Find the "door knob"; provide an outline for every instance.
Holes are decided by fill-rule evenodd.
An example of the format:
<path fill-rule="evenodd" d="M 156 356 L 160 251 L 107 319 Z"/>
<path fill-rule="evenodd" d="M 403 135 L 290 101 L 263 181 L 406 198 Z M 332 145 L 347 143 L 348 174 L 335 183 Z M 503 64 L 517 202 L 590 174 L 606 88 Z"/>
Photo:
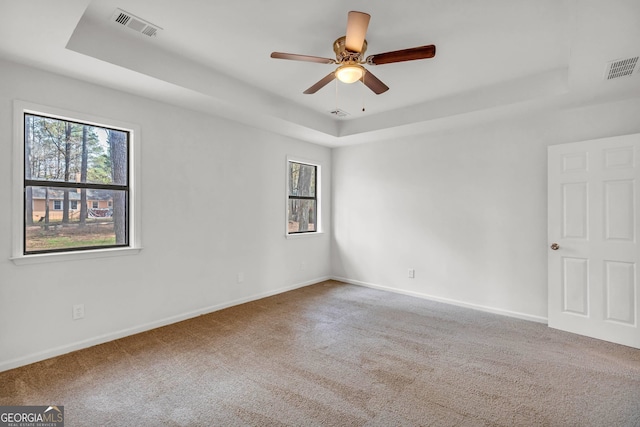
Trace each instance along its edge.
<path fill-rule="evenodd" d="M 560 248 L 559 244 L 555 243 L 552 243 L 550 247 L 554 251 L 559 249 Z"/>

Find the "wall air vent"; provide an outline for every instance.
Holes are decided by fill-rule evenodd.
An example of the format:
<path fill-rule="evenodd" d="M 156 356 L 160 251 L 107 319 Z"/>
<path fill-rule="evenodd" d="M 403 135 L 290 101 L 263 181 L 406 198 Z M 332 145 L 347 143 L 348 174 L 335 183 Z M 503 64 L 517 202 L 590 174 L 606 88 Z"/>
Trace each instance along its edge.
<path fill-rule="evenodd" d="M 163 29 L 155 25 L 121 9 L 116 9 L 111 18 L 111 21 L 145 35 L 151 37 L 157 36 L 159 30 Z"/>
<path fill-rule="evenodd" d="M 349 115 L 348 113 L 340 109 L 336 109 L 331 111 L 330 110 L 330 114 L 334 115 L 337 117 L 345 117 Z"/>
<path fill-rule="evenodd" d="M 639 62 L 639 56 L 630 58 L 622 59 L 609 62 L 606 66 L 604 78 L 605 80 L 609 80 L 621 77 L 627 76 L 631 76 L 638 67 Z"/>

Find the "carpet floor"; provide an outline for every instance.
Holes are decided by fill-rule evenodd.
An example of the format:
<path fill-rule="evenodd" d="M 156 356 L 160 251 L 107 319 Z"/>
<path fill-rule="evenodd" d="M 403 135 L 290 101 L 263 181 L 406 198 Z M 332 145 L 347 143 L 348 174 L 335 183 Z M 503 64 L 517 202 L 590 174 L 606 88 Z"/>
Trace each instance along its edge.
<path fill-rule="evenodd" d="M 65 426 L 537 426 L 640 426 L 640 350 L 554 330 L 540 324 L 342 283 L 327 281 L 1 373 L 0 378 L 0 405 L 65 405 Z"/>

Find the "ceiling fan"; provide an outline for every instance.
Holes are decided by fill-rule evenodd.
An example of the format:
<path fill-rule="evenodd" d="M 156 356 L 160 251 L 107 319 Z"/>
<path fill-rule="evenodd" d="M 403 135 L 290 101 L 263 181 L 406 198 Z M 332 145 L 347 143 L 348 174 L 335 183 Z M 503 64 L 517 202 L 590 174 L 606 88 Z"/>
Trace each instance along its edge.
<path fill-rule="evenodd" d="M 356 11 L 349 11 L 346 35 L 339 38 L 333 43 L 333 49 L 336 55 L 336 59 L 305 55 L 276 52 L 271 53 L 271 58 L 303 61 L 327 64 L 339 64 L 338 68 L 306 90 L 303 94 L 313 94 L 336 78 L 345 83 L 351 83 L 360 80 L 377 95 L 385 92 L 390 88 L 362 66 L 362 64 L 373 65 L 378 65 L 415 60 L 433 58 L 437 49 L 434 44 L 371 55 L 365 58 L 364 54 L 367 48 L 367 42 L 365 38 L 370 19 L 370 14 Z"/>

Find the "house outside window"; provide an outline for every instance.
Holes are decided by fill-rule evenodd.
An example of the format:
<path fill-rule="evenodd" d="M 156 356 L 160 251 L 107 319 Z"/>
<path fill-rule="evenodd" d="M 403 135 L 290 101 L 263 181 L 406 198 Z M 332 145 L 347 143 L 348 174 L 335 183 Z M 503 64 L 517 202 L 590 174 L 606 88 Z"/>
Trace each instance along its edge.
<path fill-rule="evenodd" d="M 319 187 L 320 165 L 309 162 L 306 162 L 288 159 L 287 164 L 287 189 L 288 193 L 287 198 L 287 235 L 303 234 L 308 233 L 316 233 L 320 231 L 319 205 Z"/>
<path fill-rule="evenodd" d="M 123 247 L 129 246 L 130 238 L 130 167 L 129 163 L 131 131 L 50 116 L 46 114 L 23 112 L 24 136 L 24 194 L 23 255 Z M 100 209 L 100 203 L 104 201 L 104 209 Z"/>

